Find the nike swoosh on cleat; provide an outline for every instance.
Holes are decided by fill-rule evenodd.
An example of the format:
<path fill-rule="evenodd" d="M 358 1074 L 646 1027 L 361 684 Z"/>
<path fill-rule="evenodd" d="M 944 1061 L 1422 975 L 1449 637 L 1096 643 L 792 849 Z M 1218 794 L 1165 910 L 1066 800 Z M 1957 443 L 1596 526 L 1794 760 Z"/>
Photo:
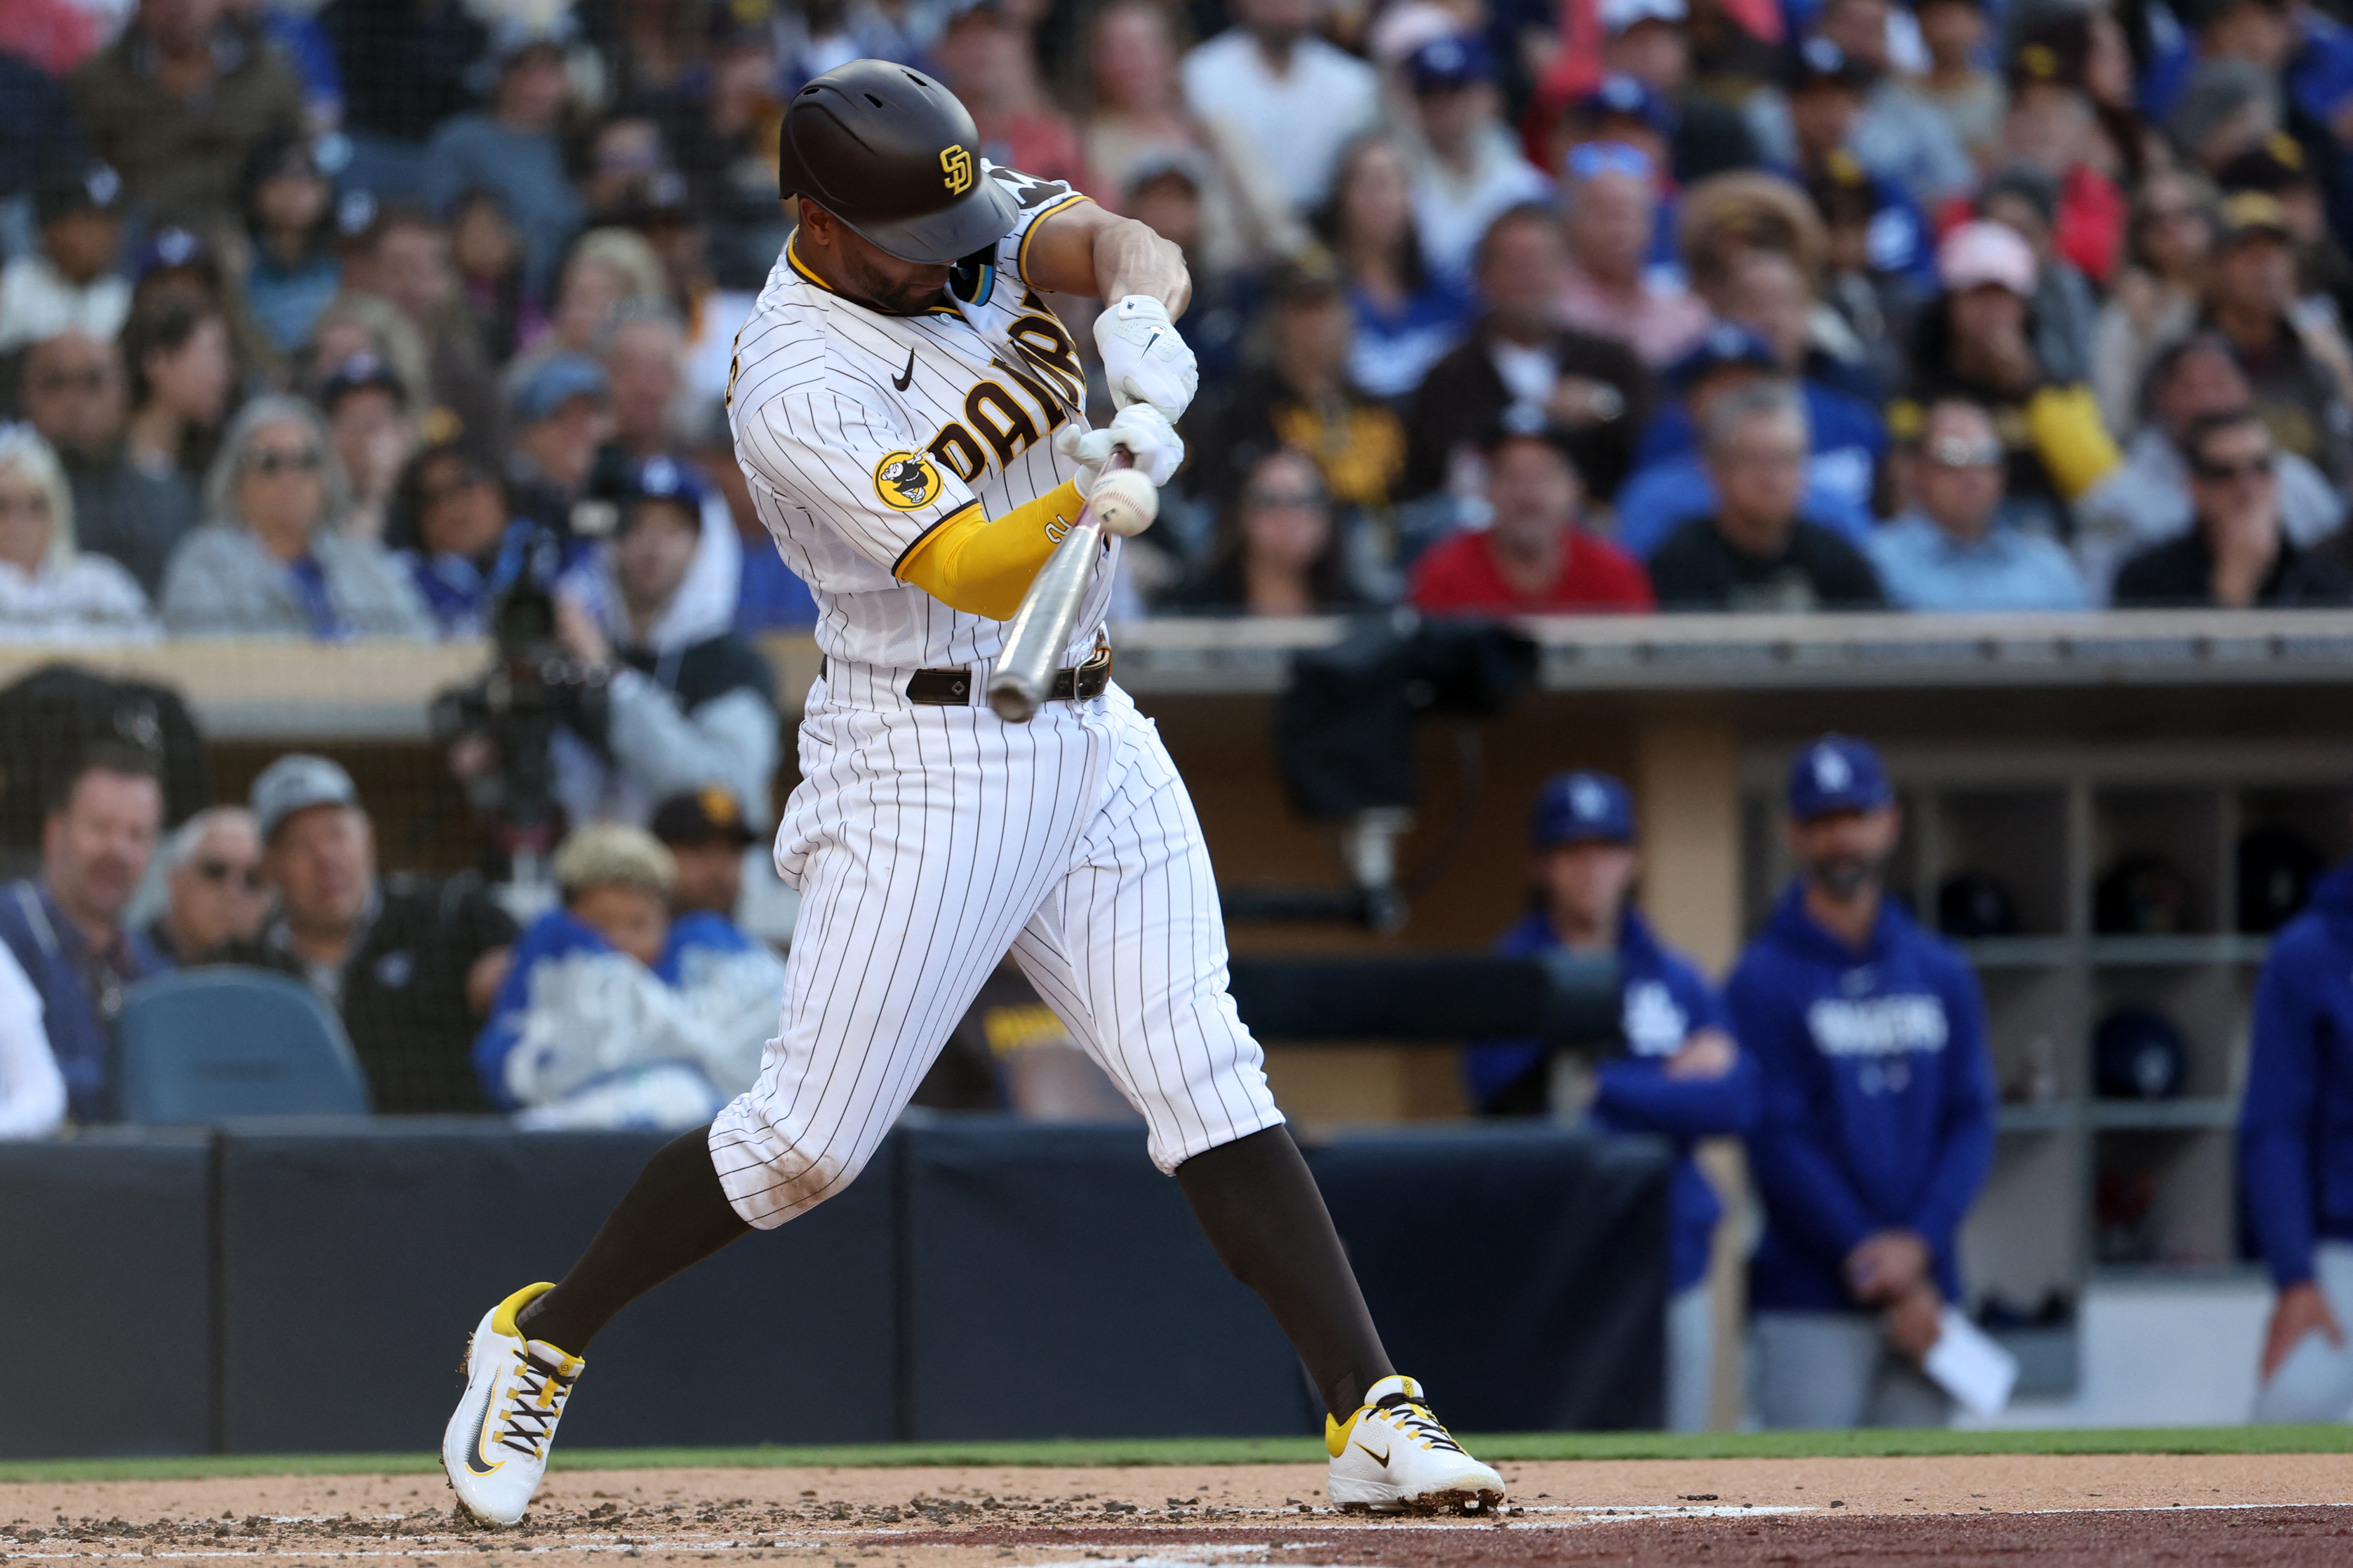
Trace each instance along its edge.
<path fill-rule="evenodd" d="M 491 1389 L 486 1396 L 474 1426 L 473 1436 L 464 1462 L 469 1472 L 477 1476 L 489 1476 L 503 1466 L 503 1460 L 491 1461 L 485 1466 L 481 1451 L 488 1415 L 496 1396 L 495 1381 Z"/>
<path fill-rule="evenodd" d="M 911 348 L 906 367 L 902 374 L 893 378 L 892 384 L 895 389 L 904 393 L 911 384 L 916 353 Z"/>
<path fill-rule="evenodd" d="M 1389 1455 L 1376 1452 L 1359 1439 L 1355 1445 L 1386 1468 L 1389 1463 Z"/>

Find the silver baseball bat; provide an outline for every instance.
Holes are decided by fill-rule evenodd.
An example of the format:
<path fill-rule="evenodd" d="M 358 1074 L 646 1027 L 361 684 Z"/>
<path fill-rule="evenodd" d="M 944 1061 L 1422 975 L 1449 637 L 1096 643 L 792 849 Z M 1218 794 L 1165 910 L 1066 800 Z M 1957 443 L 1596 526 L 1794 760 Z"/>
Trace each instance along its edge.
<path fill-rule="evenodd" d="M 991 709 L 1006 722 L 1027 723 L 1050 694 L 1061 656 L 1073 637 L 1103 542 L 1103 531 L 1091 501 L 1057 545 L 1031 584 L 1007 629 L 1003 647 L 986 689 Z M 1114 447 L 1103 471 L 1131 466 L 1128 453 Z"/>

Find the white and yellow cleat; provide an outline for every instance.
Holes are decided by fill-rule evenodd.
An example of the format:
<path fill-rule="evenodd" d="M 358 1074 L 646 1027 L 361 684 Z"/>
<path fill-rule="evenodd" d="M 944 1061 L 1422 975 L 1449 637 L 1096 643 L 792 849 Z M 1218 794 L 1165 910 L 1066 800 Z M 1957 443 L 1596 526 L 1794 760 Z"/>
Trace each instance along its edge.
<path fill-rule="evenodd" d="M 1505 1489 L 1499 1472 L 1466 1453 L 1425 1405 L 1421 1387 L 1411 1378 L 1394 1374 L 1372 1385 L 1362 1406 L 1344 1424 L 1327 1416 L 1326 1444 L 1331 1458 L 1326 1489 L 1332 1504 L 1343 1510 L 1388 1512 L 1491 1511 L 1502 1504 Z"/>
<path fill-rule="evenodd" d="M 514 1322 L 519 1310 L 554 1286 L 540 1282 L 515 1292 L 487 1313 L 471 1336 L 463 1370 L 467 1389 L 445 1432 L 441 1457 L 461 1508 L 486 1525 L 507 1527 L 521 1521 L 544 1472 L 554 1431 L 585 1361 L 545 1342 L 523 1338 Z"/>

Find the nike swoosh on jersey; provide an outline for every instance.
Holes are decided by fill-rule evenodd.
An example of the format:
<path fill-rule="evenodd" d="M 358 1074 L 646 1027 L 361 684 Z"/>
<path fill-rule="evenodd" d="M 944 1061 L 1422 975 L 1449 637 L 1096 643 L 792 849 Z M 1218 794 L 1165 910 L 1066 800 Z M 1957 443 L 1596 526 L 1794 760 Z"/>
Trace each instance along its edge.
<path fill-rule="evenodd" d="M 892 384 L 895 389 L 904 393 L 911 385 L 915 360 L 915 351 L 911 348 L 905 370 L 902 374 L 893 378 Z"/>

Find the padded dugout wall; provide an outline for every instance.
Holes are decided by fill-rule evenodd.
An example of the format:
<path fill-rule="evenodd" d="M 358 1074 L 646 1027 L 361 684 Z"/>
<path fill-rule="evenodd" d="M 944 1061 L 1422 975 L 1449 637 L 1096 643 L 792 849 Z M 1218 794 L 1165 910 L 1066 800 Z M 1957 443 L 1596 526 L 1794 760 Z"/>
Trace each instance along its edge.
<path fill-rule="evenodd" d="M 215 1447 L 210 1134 L 202 1130 L 109 1128 L 61 1143 L 0 1142 L 0 1458 L 198 1454 Z"/>
<path fill-rule="evenodd" d="M 489 1119 L 248 1125 L 224 1130 L 221 1158 L 222 1443 L 226 1452 L 433 1450 L 462 1384 L 457 1373 L 466 1336 L 488 1307 L 522 1285 L 560 1276 L 667 1134 L 633 1132 L 520 1133 Z M 886 1154 L 843 1194 L 776 1233 L 755 1234 L 645 1297 L 597 1338 L 562 1438 L 571 1447 L 869 1441 L 890 1437 L 893 1363 L 892 1168 Z"/>
<path fill-rule="evenodd" d="M 434 1450 L 456 1394 L 464 1335 L 500 1296 L 567 1266 L 664 1134 L 516 1132 L 498 1121 L 258 1121 L 209 1130 L 101 1130 L 68 1142 L 0 1146 L 0 1458 Z M 1049 1128 L 990 1118 L 912 1118 L 844 1194 L 776 1231 L 754 1234 L 637 1303 L 597 1340 L 564 1438 L 569 1447 L 1108 1436 L 1301 1434 L 1321 1426 L 1303 1371 L 1260 1304 L 1222 1271 L 1175 1184 L 1148 1164 L 1140 1125 Z M 1355 1135 L 1308 1152 L 1398 1366 L 1426 1380 L 1449 1420 L 1467 1430 L 1644 1425 L 1658 1417 L 1666 1260 L 1666 1158 L 1661 1145 L 1533 1127 Z"/>

